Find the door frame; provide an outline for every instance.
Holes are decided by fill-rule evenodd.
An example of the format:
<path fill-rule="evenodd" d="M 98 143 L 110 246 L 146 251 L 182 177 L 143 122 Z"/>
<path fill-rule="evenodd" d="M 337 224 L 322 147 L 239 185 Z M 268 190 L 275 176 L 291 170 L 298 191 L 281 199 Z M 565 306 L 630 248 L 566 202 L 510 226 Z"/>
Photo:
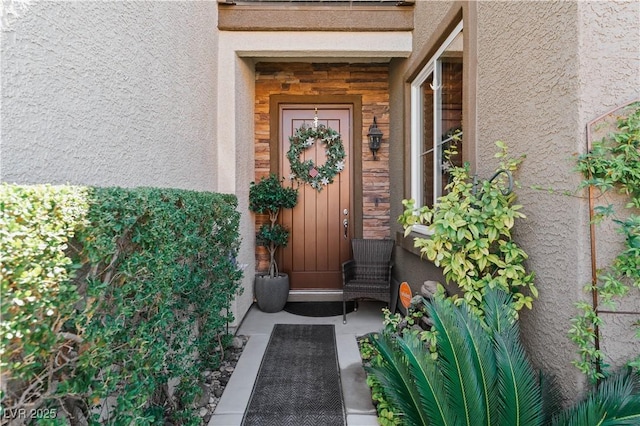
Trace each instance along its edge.
<path fill-rule="evenodd" d="M 351 135 L 351 157 L 348 161 L 352 168 L 352 173 L 350 185 L 350 209 L 352 213 L 353 238 L 362 238 L 363 233 L 362 174 L 362 95 L 293 95 L 271 94 L 270 99 L 269 113 L 270 117 L 270 172 L 279 174 L 280 148 L 280 104 L 294 105 L 298 104 L 303 105 L 334 106 L 338 107 L 346 105 L 350 105 L 353 111 Z"/>

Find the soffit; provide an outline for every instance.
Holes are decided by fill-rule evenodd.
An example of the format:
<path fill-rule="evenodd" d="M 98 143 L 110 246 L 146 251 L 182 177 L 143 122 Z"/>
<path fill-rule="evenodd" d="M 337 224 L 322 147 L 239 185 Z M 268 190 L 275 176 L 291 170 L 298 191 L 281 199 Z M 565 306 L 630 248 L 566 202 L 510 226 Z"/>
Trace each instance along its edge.
<path fill-rule="evenodd" d="M 268 31 L 262 32 L 242 32 L 220 31 L 219 46 L 221 53 L 228 51 L 235 56 L 252 59 L 256 62 L 274 61 L 281 62 L 293 61 L 301 62 L 387 62 L 393 58 L 406 58 L 412 53 L 412 32 L 404 32 L 283 32 Z"/>

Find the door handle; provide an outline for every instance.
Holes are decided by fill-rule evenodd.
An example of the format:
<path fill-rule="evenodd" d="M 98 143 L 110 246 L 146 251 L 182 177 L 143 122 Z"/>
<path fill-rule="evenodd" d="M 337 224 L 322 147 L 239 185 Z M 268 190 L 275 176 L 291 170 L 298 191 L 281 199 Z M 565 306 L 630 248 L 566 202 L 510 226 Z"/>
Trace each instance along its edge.
<path fill-rule="evenodd" d="M 347 239 L 348 237 L 348 219 L 345 218 L 343 221 L 344 233 L 344 239 Z"/>

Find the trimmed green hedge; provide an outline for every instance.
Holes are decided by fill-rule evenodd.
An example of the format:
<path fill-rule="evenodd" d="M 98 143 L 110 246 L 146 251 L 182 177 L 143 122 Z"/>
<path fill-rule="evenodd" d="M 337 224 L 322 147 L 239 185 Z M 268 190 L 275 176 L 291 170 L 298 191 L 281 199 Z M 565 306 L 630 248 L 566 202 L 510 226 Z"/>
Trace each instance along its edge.
<path fill-rule="evenodd" d="M 237 201 L 234 196 L 181 190 L 144 188 L 133 189 L 4 185 L 0 186 L 0 233 L 2 273 L 2 300 L 0 328 L 0 367 L 3 371 L 3 382 L 8 384 L 2 396 L 5 418 L 20 408 L 52 407 L 58 410 L 58 418 L 40 423 L 66 423 L 65 418 L 80 412 L 92 423 L 119 424 L 155 424 L 167 419 L 182 424 L 197 424 L 201 419 L 192 415 L 194 401 L 200 391 L 201 373 L 218 365 L 221 351 L 213 350 L 227 343 L 226 326 L 233 318 L 228 306 L 240 290 L 241 272 L 235 261 L 239 245 Z M 172 378 L 178 381 L 175 392 L 170 391 L 168 384 Z"/>

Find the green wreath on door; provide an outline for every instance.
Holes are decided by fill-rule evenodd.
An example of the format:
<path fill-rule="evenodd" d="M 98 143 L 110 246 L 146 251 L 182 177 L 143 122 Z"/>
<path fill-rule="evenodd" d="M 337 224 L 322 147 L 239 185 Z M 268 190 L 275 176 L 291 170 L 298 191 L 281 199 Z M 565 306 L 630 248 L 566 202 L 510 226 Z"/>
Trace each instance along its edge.
<path fill-rule="evenodd" d="M 295 134 L 289 138 L 290 143 L 290 147 L 287 153 L 287 157 L 290 163 L 291 173 L 291 178 L 309 185 L 320 192 L 326 186 L 330 184 L 334 181 L 334 177 L 345 168 L 345 159 L 346 155 L 340 134 L 336 131 L 324 125 L 319 125 L 316 127 L 307 127 L 303 125 L 295 131 Z M 315 144 L 320 142 L 324 146 L 327 160 L 323 165 L 319 166 L 314 164 L 313 160 L 300 161 L 301 153 Z"/>

